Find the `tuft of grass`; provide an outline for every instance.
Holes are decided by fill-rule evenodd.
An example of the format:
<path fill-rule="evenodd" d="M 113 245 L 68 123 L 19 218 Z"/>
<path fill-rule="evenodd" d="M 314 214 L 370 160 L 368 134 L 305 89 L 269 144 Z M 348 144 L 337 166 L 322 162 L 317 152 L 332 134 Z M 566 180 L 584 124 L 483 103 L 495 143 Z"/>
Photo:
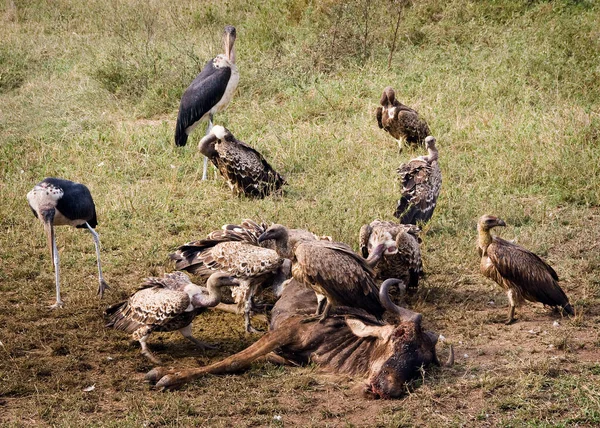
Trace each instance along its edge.
<path fill-rule="evenodd" d="M 150 0 L 117 2 L 59 0 L 52 2 L 5 2 L 0 35 L 0 307 L 0 424 L 137 426 L 142 425 L 351 425 L 410 426 L 515 425 L 598 425 L 599 370 L 597 366 L 600 278 L 598 273 L 600 117 L 598 4 L 590 0 L 473 2 L 469 0 L 372 3 L 365 0 L 339 2 L 326 0 L 166 2 Z M 145 277 L 173 270 L 167 255 L 179 245 L 246 217 L 309 229 L 357 247 L 358 228 L 376 218 L 390 220 L 400 192 L 394 169 L 422 152 L 408 148 L 398 154 L 397 143 L 377 127 L 373 114 L 384 86 L 393 85 L 401 101 L 416 108 L 428 122 L 439 143 L 443 190 L 431 223 L 424 228 L 422 250 L 427 278 L 409 306 L 422 313 L 426 328 L 441 333 L 455 346 L 457 364 L 452 368 L 430 369 L 399 402 L 364 401 L 342 380 L 325 378 L 315 367 L 282 369 L 260 362 L 242 375 L 204 378 L 175 393 L 159 394 L 141 380 L 151 367 L 126 335 L 104 329 L 103 309 L 127 297 Z M 194 131 L 186 148 L 174 148 L 173 133 L 180 95 L 208 60 L 221 51 L 221 33 L 225 24 L 236 25 L 240 85 L 228 109 L 215 117 L 238 138 L 258 149 L 290 182 L 283 195 L 257 200 L 234 197 L 219 177 L 201 182 L 202 160 L 195 147 L 203 130 Z M 480 276 L 475 248 L 476 219 L 486 212 L 505 218 L 509 226 L 498 233 L 540 254 L 555 268 L 578 315 L 574 320 L 558 318 L 538 305 L 528 304 L 517 310 L 518 323 L 504 326 L 508 302 L 502 290 Z M 66 308 L 56 312 L 45 310 L 52 299 L 53 272 L 42 229 L 26 205 L 25 194 L 45 176 L 57 176 L 87 183 L 97 204 L 104 270 L 111 289 L 103 302 L 96 299 L 97 276 L 92 239 L 85 231 L 57 227 Z M 149 345 L 170 367 L 205 364 L 242 350 L 257 339 L 244 333 L 240 317 L 211 312 L 195 321 L 194 334 L 220 348 L 203 354 L 174 334 L 154 334 Z"/>

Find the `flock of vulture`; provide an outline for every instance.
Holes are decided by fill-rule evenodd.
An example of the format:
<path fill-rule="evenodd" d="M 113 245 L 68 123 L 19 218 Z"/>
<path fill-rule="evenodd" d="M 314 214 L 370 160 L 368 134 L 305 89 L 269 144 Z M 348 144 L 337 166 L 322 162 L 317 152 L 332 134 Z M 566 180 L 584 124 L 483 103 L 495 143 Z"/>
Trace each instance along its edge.
<path fill-rule="evenodd" d="M 390 278 L 399 279 L 398 291 L 414 292 L 423 273 L 418 226 L 431 220 L 441 188 L 442 179 L 435 140 L 427 124 L 416 111 L 398 101 L 393 89 L 388 87 L 383 92 L 376 114 L 378 125 L 399 141 L 428 150 L 426 154 L 404 163 L 397 170 L 402 190 L 394 215 L 399 222 L 375 220 L 361 228 L 359 234 L 360 255 L 346 244 L 303 230 L 245 220 L 240 224 L 227 224 L 204 239 L 183 244 L 170 256 L 175 262 L 176 272 L 150 278 L 127 300 L 110 306 L 105 312 L 108 327 L 127 332 L 141 344 L 142 354 L 157 365 L 161 361 L 149 351 L 146 341 L 153 331 L 177 331 L 203 349 L 211 346 L 193 337 L 191 324 L 195 317 L 213 306 L 243 315 L 246 332 L 260 332 L 252 324 L 252 316 L 269 305 L 259 305 L 259 294 L 276 300 L 292 279 L 315 291 L 317 305 L 314 314 L 303 319 L 301 323 L 324 323 L 338 306 L 358 308 L 379 319 L 384 315 L 380 295 L 380 283 Z M 225 52 L 210 60 L 182 96 L 174 139 L 178 146 L 185 145 L 189 134 L 201 121 L 208 120 L 208 129 L 198 146 L 205 159 L 203 179 L 205 179 L 208 158 L 214 164 L 234 193 L 251 197 L 264 197 L 274 192 L 280 192 L 286 181 L 255 149 L 236 139 L 229 130 L 219 125 L 213 126 L 213 115 L 225 108 L 231 99 L 239 80 L 234 51 L 235 28 L 229 25 L 225 29 Z M 510 305 L 507 323 L 514 322 L 515 307 L 526 300 L 558 308 L 571 316 L 575 313 L 559 284 L 556 272 L 538 256 L 522 247 L 490 234 L 492 228 L 505 225 L 503 220 L 486 214 L 479 219 L 477 248 L 481 259 L 481 272 L 506 290 Z M 58 178 L 45 178 L 26 195 L 35 216 L 43 223 L 55 269 L 56 302 L 52 307 L 61 307 L 59 256 L 56 245 L 54 226 L 67 225 L 86 229 L 92 234 L 96 248 L 99 277 L 98 293 L 101 297 L 108 287 L 102 273 L 95 207 L 89 190 L 82 184 Z M 196 285 L 183 270 L 192 275 L 202 285 Z"/>

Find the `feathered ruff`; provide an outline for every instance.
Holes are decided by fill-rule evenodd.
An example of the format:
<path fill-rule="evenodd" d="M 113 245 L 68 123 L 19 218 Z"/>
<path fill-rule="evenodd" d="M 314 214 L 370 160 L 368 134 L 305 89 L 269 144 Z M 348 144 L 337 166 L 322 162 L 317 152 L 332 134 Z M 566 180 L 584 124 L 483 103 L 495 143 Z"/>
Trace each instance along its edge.
<path fill-rule="evenodd" d="M 491 263 L 487 263 L 484 256 L 481 267 L 482 274 L 496 282 L 506 290 L 512 290 L 516 298 L 516 303 L 520 303 L 524 300 L 541 303 L 553 307 L 561 307 L 568 315 L 574 315 L 574 311 L 565 293 L 558 283 L 558 276 L 552 267 L 550 266 L 538 256 L 527 249 L 496 236 L 493 236 L 491 244 L 487 247 L 486 254 Z"/>
<path fill-rule="evenodd" d="M 377 264 L 373 267 L 376 279 L 383 281 L 389 278 L 401 279 L 407 286 L 407 290 L 414 291 L 418 288 L 419 279 L 423 276 L 422 260 L 420 250 L 420 228 L 413 225 L 407 225 L 384 221 L 376 220 L 367 225 L 363 226 L 359 234 L 359 243 L 364 258 L 369 258 L 371 250 L 389 240 L 394 242 L 396 250 L 392 255 L 385 251 Z"/>

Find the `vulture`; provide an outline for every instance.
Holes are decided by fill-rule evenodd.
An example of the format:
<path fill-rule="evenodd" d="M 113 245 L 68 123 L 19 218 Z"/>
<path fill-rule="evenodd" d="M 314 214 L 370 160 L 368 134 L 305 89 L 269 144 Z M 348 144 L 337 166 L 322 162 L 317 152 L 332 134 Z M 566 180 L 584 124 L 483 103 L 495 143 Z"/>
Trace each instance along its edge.
<path fill-rule="evenodd" d="M 425 140 L 428 152 L 428 156 L 420 156 L 400 166 L 397 170 L 402 188 L 402 194 L 397 206 L 394 216 L 398 218 L 402 224 L 417 224 L 418 221 L 427 223 L 433 214 L 441 188 L 442 178 L 438 162 L 438 151 L 435 145 L 436 139 L 432 136 L 428 136 Z"/>
<path fill-rule="evenodd" d="M 64 179 L 48 177 L 37 184 L 27 195 L 27 199 L 34 216 L 42 222 L 47 236 L 48 245 L 53 262 L 55 274 L 56 302 L 50 308 L 59 308 L 64 305 L 60 292 L 60 270 L 59 255 L 55 238 L 55 226 L 69 225 L 74 227 L 87 229 L 91 234 L 95 245 L 99 278 L 99 285 L 97 294 L 102 298 L 104 291 L 109 288 L 103 277 L 100 258 L 100 242 L 98 233 L 94 229 L 98 224 L 94 202 L 88 188 L 83 184 Z"/>
<path fill-rule="evenodd" d="M 124 331 L 131 334 L 133 339 L 139 341 L 141 346 L 141 354 L 148 358 L 153 364 L 161 364 L 160 360 L 153 355 L 148 348 L 147 341 L 150 334 L 154 331 L 168 332 L 177 330 L 186 338 L 194 343 L 202 349 L 212 347 L 192 336 L 191 324 L 195 317 L 210 307 L 216 306 L 220 302 L 221 292 L 220 287 L 238 285 L 237 281 L 226 274 L 217 272 L 211 275 L 208 280 L 205 288 L 192 283 L 187 275 L 181 272 L 167 273 L 162 278 L 154 277 L 147 278 L 141 288 L 131 295 L 129 299 L 110 306 L 106 309 L 105 314 L 107 321 L 106 327 Z"/>
<path fill-rule="evenodd" d="M 273 192 L 280 190 L 283 185 L 287 184 L 285 178 L 275 171 L 272 167 L 258 151 L 243 142 L 236 139 L 229 130 L 217 124 L 200 142 L 198 147 L 200 152 L 210 159 L 222 175 L 233 192 L 238 195 L 242 194 L 255 197 L 262 198 Z"/>
<path fill-rule="evenodd" d="M 212 127 L 214 114 L 224 110 L 231 100 L 239 81 L 239 73 L 235 63 L 234 43 L 236 39 L 236 28 L 230 25 L 225 27 L 223 38 L 224 49 L 225 53 L 217 55 L 214 59 L 208 61 L 202 70 L 185 91 L 181 99 L 175 131 L 175 142 L 177 146 L 186 146 L 188 136 L 201 121 L 208 119 L 207 135 Z M 208 160 L 205 156 L 202 180 L 206 180 Z"/>
<path fill-rule="evenodd" d="M 328 317 L 330 311 L 333 306 L 346 306 L 364 309 L 380 319 L 384 312 L 378 297 L 378 289 L 374 279 L 374 273 L 364 259 L 358 255 L 348 246 L 342 243 L 319 240 L 308 240 L 298 239 L 289 233 L 288 229 L 284 225 L 274 224 L 265 231 L 257 240 L 261 243 L 268 240 L 274 240 L 279 256 L 292 260 L 292 275 L 294 279 L 305 284 L 315 291 L 318 303 L 314 317 L 304 320 L 306 322 L 318 319 L 322 322 Z"/>
<path fill-rule="evenodd" d="M 384 129 L 393 137 L 398 140 L 404 139 L 409 146 L 423 146 L 425 138 L 431 134 L 430 130 L 426 122 L 420 118 L 418 113 L 411 108 L 401 103 L 396 99 L 394 90 L 390 87 L 386 87 L 383 92 L 380 102 L 381 106 L 377 108 L 376 114 L 379 127 Z"/>
<path fill-rule="evenodd" d="M 224 272 L 237 279 L 240 285 L 231 291 L 237 303 L 243 307 L 246 332 L 259 332 L 250 324 L 250 316 L 253 305 L 253 298 L 266 282 L 272 280 L 274 283 L 281 279 L 284 262 L 275 250 L 260 247 L 256 236 L 249 231 L 242 231 L 231 230 L 212 232 L 206 239 L 190 242 L 179 247 L 170 257 L 176 262 L 176 270 L 184 270 L 205 279 L 215 272 Z"/>
<path fill-rule="evenodd" d="M 403 283 L 407 284 L 407 291 L 412 292 L 417 291 L 419 278 L 423 276 L 419 234 L 420 230 L 417 226 L 400 224 L 386 221 L 375 220 L 361 227 L 359 235 L 359 245 L 363 256 L 374 271 L 376 279 L 383 281 L 390 278 L 400 279 Z"/>
<path fill-rule="evenodd" d="M 506 324 L 510 324 L 515 321 L 514 315 L 516 306 L 521 304 L 525 301 L 538 302 L 551 307 L 559 307 L 569 315 L 574 315 L 574 311 L 566 295 L 558 283 L 558 277 L 554 269 L 535 254 L 520 246 L 491 234 L 491 229 L 498 226 L 506 226 L 505 221 L 490 215 L 483 215 L 478 222 L 478 252 L 481 258 L 480 267 L 481 272 L 484 276 L 493 280 L 506 290 L 510 306 Z"/>

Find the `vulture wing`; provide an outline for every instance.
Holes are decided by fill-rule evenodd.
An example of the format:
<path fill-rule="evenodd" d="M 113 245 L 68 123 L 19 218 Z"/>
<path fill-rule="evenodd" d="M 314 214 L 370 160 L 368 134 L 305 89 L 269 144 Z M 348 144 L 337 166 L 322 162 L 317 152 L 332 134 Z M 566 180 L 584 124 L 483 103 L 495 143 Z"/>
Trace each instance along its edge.
<path fill-rule="evenodd" d="M 272 167 L 260 153 L 248 145 L 240 141 L 226 141 L 217 144 L 215 147 L 219 155 L 214 161 L 223 176 L 241 192 L 247 195 L 262 197 L 272 192 L 281 188 L 286 182 L 284 178 L 276 171 Z"/>
<path fill-rule="evenodd" d="M 204 269 L 211 273 L 215 271 L 223 271 L 237 277 L 257 277 L 275 272 L 281 265 L 283 261 L 279 256 L 276 251 L 266 248 L 260 247 L 243 242 L 237 242 L 233 241 L 220 243 L 209 250 L 197 255 L 198 262 L 202 264 Z"/>
<path fill-rule="evenodd" d="M 222 98 L 231 75 L 231 70 L 229 67 L 217 68 L 213 66 L 213 60 L 209 60 L 203 69 L 192 82 L 182 96 L 176 125 L 175 140 L 177 146 L 185 146 L 187 142 L 187 138 L 188 134 L 185 130 L 203 118 L 218 102 Z"/>
<path fill-rule="evenodd" d="M 532 301 L 536 301 L 549 306 L 562 306 L 569 312 L 570 305 L 566 295 L 558 283 L 558 277 L 554 269 L 535 254 L 520 246 L 507 241 L 498 237 L 494 237 L 492 244 L 488 245 L 487 254 L 494 266 L 502 277 L 517 286 L 525 299 Z"/>
<path fill-rule="evenodd" d="M 108 308 L 105 313 L 109 319 L 105 327 L 110 327 L 130 333 L 133 333 L 141 327 L 146 326 L 153 326 L 158 327 L 166 325 L 176 317 L 184 313 L 190 304 L 190 300 L 187 293 L 158 287 L 151 287 L 142 289 L 133 294 L 128 301 L 119 303 Z"/>
<path fill-rule="evenodd" d="M 423 160 L 415 159 L 408 163 L 400 166 L 398 170 L 402 184 L 402 196 L 399 201 L 394 215 L 404 224 L 414 224 L 418 221 L 426 222 L 430 219 L 436 206 L 437 200 L 441 187 L 441 173 L 437 161 L 435 161 L 430 164 Z"/>
<path fill-rule="evenodd" d="M 384 310 L 379 301 L 378 290 L 373 278 L 373 273 L 364 260 L 344 244 L 324 241 L 307 241 L 298 245 L 295 252 L 296 262 L 293 267 L 294 278 L 307 284 L 313 284 L 321 288 L 327 297 L 333 304 L 361 308 L 378 317 L 382 315 Z"/>

